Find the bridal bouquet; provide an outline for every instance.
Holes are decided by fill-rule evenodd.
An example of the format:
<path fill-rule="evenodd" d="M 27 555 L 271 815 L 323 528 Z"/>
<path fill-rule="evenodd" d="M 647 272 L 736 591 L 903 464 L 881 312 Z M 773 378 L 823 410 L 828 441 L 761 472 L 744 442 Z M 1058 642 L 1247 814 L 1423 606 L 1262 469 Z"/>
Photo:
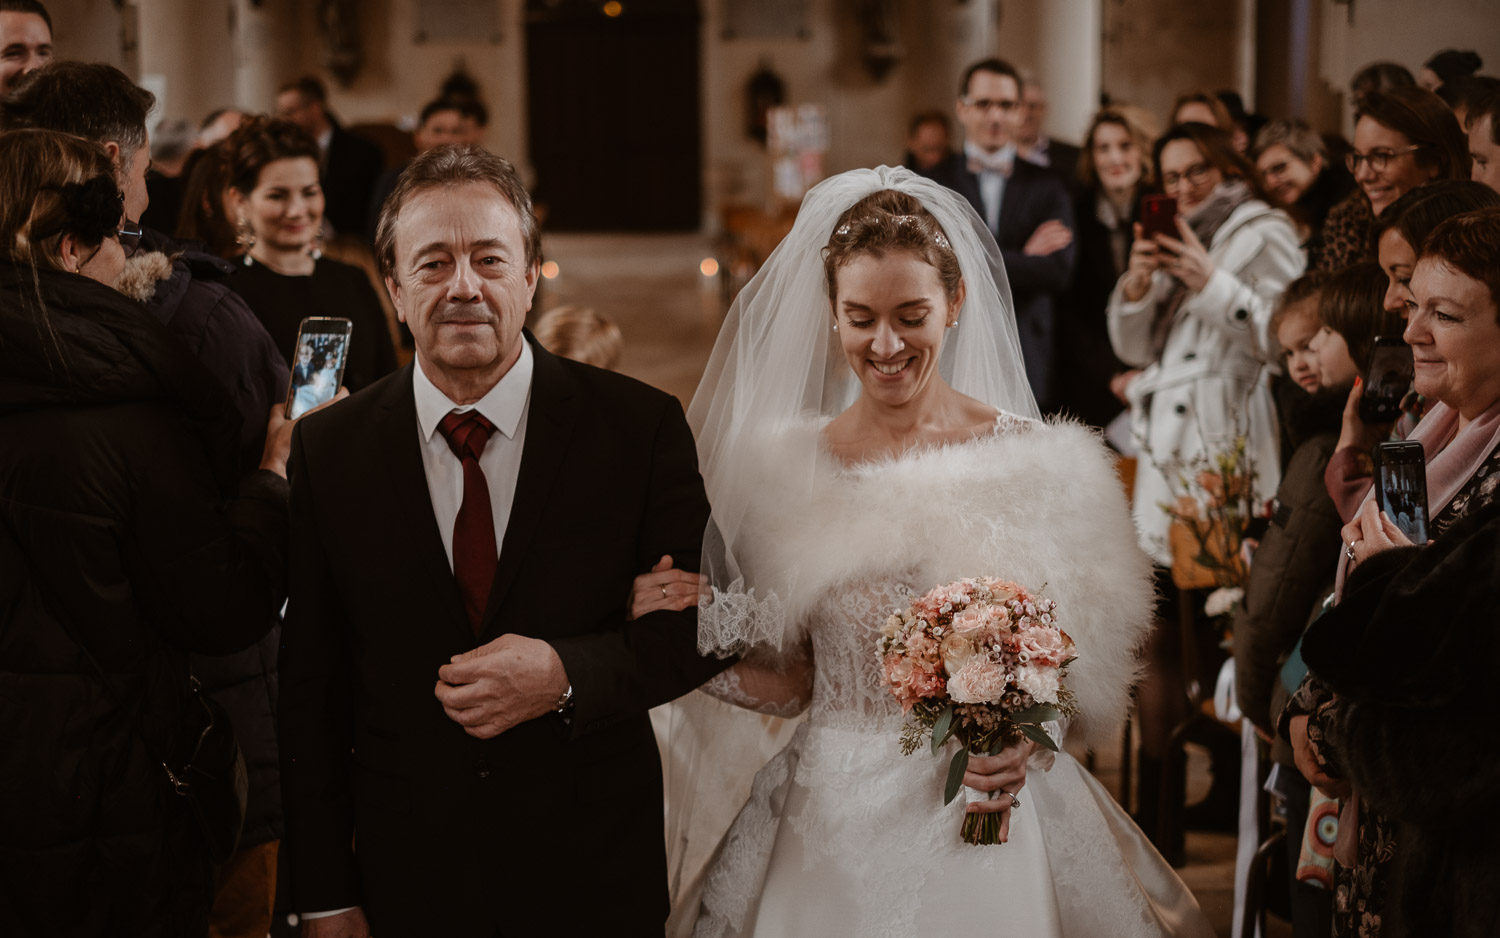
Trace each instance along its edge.
<path fill-rule="evenodd" d="M 877 645 L 887 686 L 909 716 L 901 736 L 902 753 L 910 755 L 929 737 L 934 755 L 952 737 L 962 744 L 949 765 L 945 789 L 945 805 L 955 799 L 972 754 L 992 755 L 1025 737 L 1055 752 L 1058 746 L 1040 725 L 1076 712 L 1063 681 L 1067 667 L 1075 657 L 1074 643 L 1057 625 L 1055 604 L 1016 584 L 988 576 L 941 584 L 914 600 L 907 610 L 889 616 Z M 995 813 L 967 813 L 962 836 L 970 844 L 999 843 L 1000 815 Z M 990 795 L 971 791 L 969 801 L 987 800 Z"/>

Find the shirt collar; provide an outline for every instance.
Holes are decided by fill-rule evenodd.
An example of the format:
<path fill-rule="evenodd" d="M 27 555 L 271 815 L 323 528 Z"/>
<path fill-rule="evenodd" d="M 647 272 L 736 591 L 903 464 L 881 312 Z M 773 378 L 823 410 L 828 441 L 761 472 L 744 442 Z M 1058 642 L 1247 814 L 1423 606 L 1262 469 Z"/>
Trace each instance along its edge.
<path fill-rule="evenodd" d="M 997 151 L 989 152 L 983 150 L 973 143 L 966 140 L 964 147 L 965 157 L 985 160 L 999 159 L 1007 156 L 1013 160 L 1016 153 L 1016 147 L 1014 143 L 1009 143 Z"/>
<path fill-rule="evenodd" d="M 518 359 L 508 372 L 476 404 L 460 406 L 454 403 L 433 384 L 424 371 L 419 358 L 414 363 L 414 393 L 419 426 L 424 441 L 430 441 L 441 420 L 452 411 L 477 410 L 508 439 L 513 439 L 526 409 L 534 367 L 534 358 L 529 343 L 522 339 L 522 349 Z"/>

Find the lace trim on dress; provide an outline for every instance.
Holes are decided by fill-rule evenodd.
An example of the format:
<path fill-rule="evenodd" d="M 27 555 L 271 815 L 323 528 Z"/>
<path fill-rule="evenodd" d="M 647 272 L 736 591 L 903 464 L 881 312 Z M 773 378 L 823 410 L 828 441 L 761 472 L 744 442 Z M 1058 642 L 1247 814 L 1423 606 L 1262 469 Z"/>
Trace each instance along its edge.
<path fill-rule="evenodd" d="M 741 578 L 727 590 L 713 587 L 711 597 L 706 597 L 699 602 L 698 648 L 701 655 L 713 654 L 721 658 L 743 653 L 753 648 L 766 647 L 781 650 L 788 633 L 785 605 L 774 592 L 758 600 L 754 588 L 744 590 Z"/>

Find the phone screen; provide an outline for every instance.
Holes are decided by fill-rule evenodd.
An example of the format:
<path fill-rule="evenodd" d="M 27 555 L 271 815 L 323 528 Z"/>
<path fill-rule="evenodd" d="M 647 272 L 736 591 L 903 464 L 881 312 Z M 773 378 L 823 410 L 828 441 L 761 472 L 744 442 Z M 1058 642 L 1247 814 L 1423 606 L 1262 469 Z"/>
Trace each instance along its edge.
<path fill-rule="evenodd" d="M 1421 444 L 1414 442 L 1384 443 L 1377 447 L 1378 497 L 1381 509 L 1413 544 L 1424 545 L 1428 542 L 1427 521 L 1427 496 L 1425 482 L 1425 458 Z"/>
<path fill-rule="evenodd" d="M 1377 344 L 1373 352 L 1367 387 L 1364 393 L 1399 402 L 1410 388 L 1414 373 L 1413 357 L 1409 345 L 1401 344 Z"/>
<path fill-rule="evenodd" d="M 341 384 L 353 322 L 343 318 L 309 318 L 302 321 L 297 339 L 286 411 L 288 419 L 295 419 L 333 398 Z"/>
<path fill-rule="evenodd" d="M 1175 238 L 1181 237 L 1176 225 L 1177 203 L 1175 198 L 1164 195 L 1148 195 L 1142 198 L 1141 209 L 1141 221 L 1143 236 L 1147 238 L 1160 234 Z"/>

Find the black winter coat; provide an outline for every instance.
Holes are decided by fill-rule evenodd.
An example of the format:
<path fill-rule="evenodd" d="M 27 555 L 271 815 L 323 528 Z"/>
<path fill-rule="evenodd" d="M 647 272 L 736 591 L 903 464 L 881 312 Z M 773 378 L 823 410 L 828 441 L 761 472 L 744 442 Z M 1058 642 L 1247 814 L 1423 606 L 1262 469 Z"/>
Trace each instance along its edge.
<path fill-rule="evenodd" d="M 1494 688 L 1500 667 L 1500 630 L 1495 629 L 1500 600 L 1500 505 L 1491 505 L 1459 520 L 1427 547 L 1389 550 L 1372 556 L 1349 574 L 1341 603 L 1309 628 L 1302 653 L 1313 672 L 1338 695 L 1341 713 L 1333 741 L 1357 791 L 1369 806 L 1399 826 L 1386 933 L 1477 938 L 1500 934 L 1500 820 L 1493 807 L 1500 785 L 1500 697 Z"/>
<path fill-rule="evenodd" d="M 142 285 L 147 309 L 188 347 L 189 351 L 219 380 L 239 415 L 239 467 L 249 472 L 258 465 L 264 447 L 267 416 L 272 405 L 285 400 L 290 380 L 289 367 L 266 329 L 245 301 L 225 283 L 237 265 L 151 231 L 146 244 L 171 256 L 146 268 L 160 275 L 154 286 Z M 193 656 L 192 672 L 231 718 L 249 772 L 249 798 L 240 847 L 251 847 L 280 838 L 282 829 L 278 749 L 275 719 L 278 692 L 276 665 L 280 637 L 279 619 L 273 619 L 270 631 L 254 646 L 229 656 Z"/>
<path fill-rule="evenodd" d="M 1281 666 L 1302 635 L 1320 602 L 1332 589 L 1339 555 L 1342 521 L 1322 479 L 1337 443 L 1342 409 L 1348 389 L 1332 389 L 1310 397 L 1296 387 L 1288 393 L 1300 399 L 1282 419 L 1295 448 L 1278 487 L 1271 522 L 1256 551 L 1245 590 L 1244 604 L 1236 611 L 1233 633 L 1237 701 L 1243 713 L 1258 727 L 1272 734 L 1288 694 L 1279 688 Z M 1290 751 L 1278 743 L 1277 761 L 1291 765 Z"/>
<path fill-rule="evenodd" d="M 143 303 L 223 385 L 239 417 L 240 468 L 247 472 L 258 466 L 265 440 L 266 425 L 271 406 L 286 399 L 291 374 L 284 356 L 247 302 L 230 287 L 228 279 L 238 265 L 205 252 L 193 243 L 180 242 L 148 230 L 142 246 L 169 255 L 172 265 L 170 278 L 159 281 L 151 295 Z"/>
<path fill-rule="evenodd" d="M 271 472 L 252 473 L 231 498 L 235 467 L 232 408 L 218 383 L 169 332 L 133 301 L 84 277 L 51 270 L 34 271 L 0 264 L 0 741 L 0 935 L 202 935 L 212 892 L 212 871 L 186 805 L 170 788 L 160 763 L 185 757 L 189 650 L 223 655 L 244 648 L 264 634 L 284 596 L 287 485 Z"/>

